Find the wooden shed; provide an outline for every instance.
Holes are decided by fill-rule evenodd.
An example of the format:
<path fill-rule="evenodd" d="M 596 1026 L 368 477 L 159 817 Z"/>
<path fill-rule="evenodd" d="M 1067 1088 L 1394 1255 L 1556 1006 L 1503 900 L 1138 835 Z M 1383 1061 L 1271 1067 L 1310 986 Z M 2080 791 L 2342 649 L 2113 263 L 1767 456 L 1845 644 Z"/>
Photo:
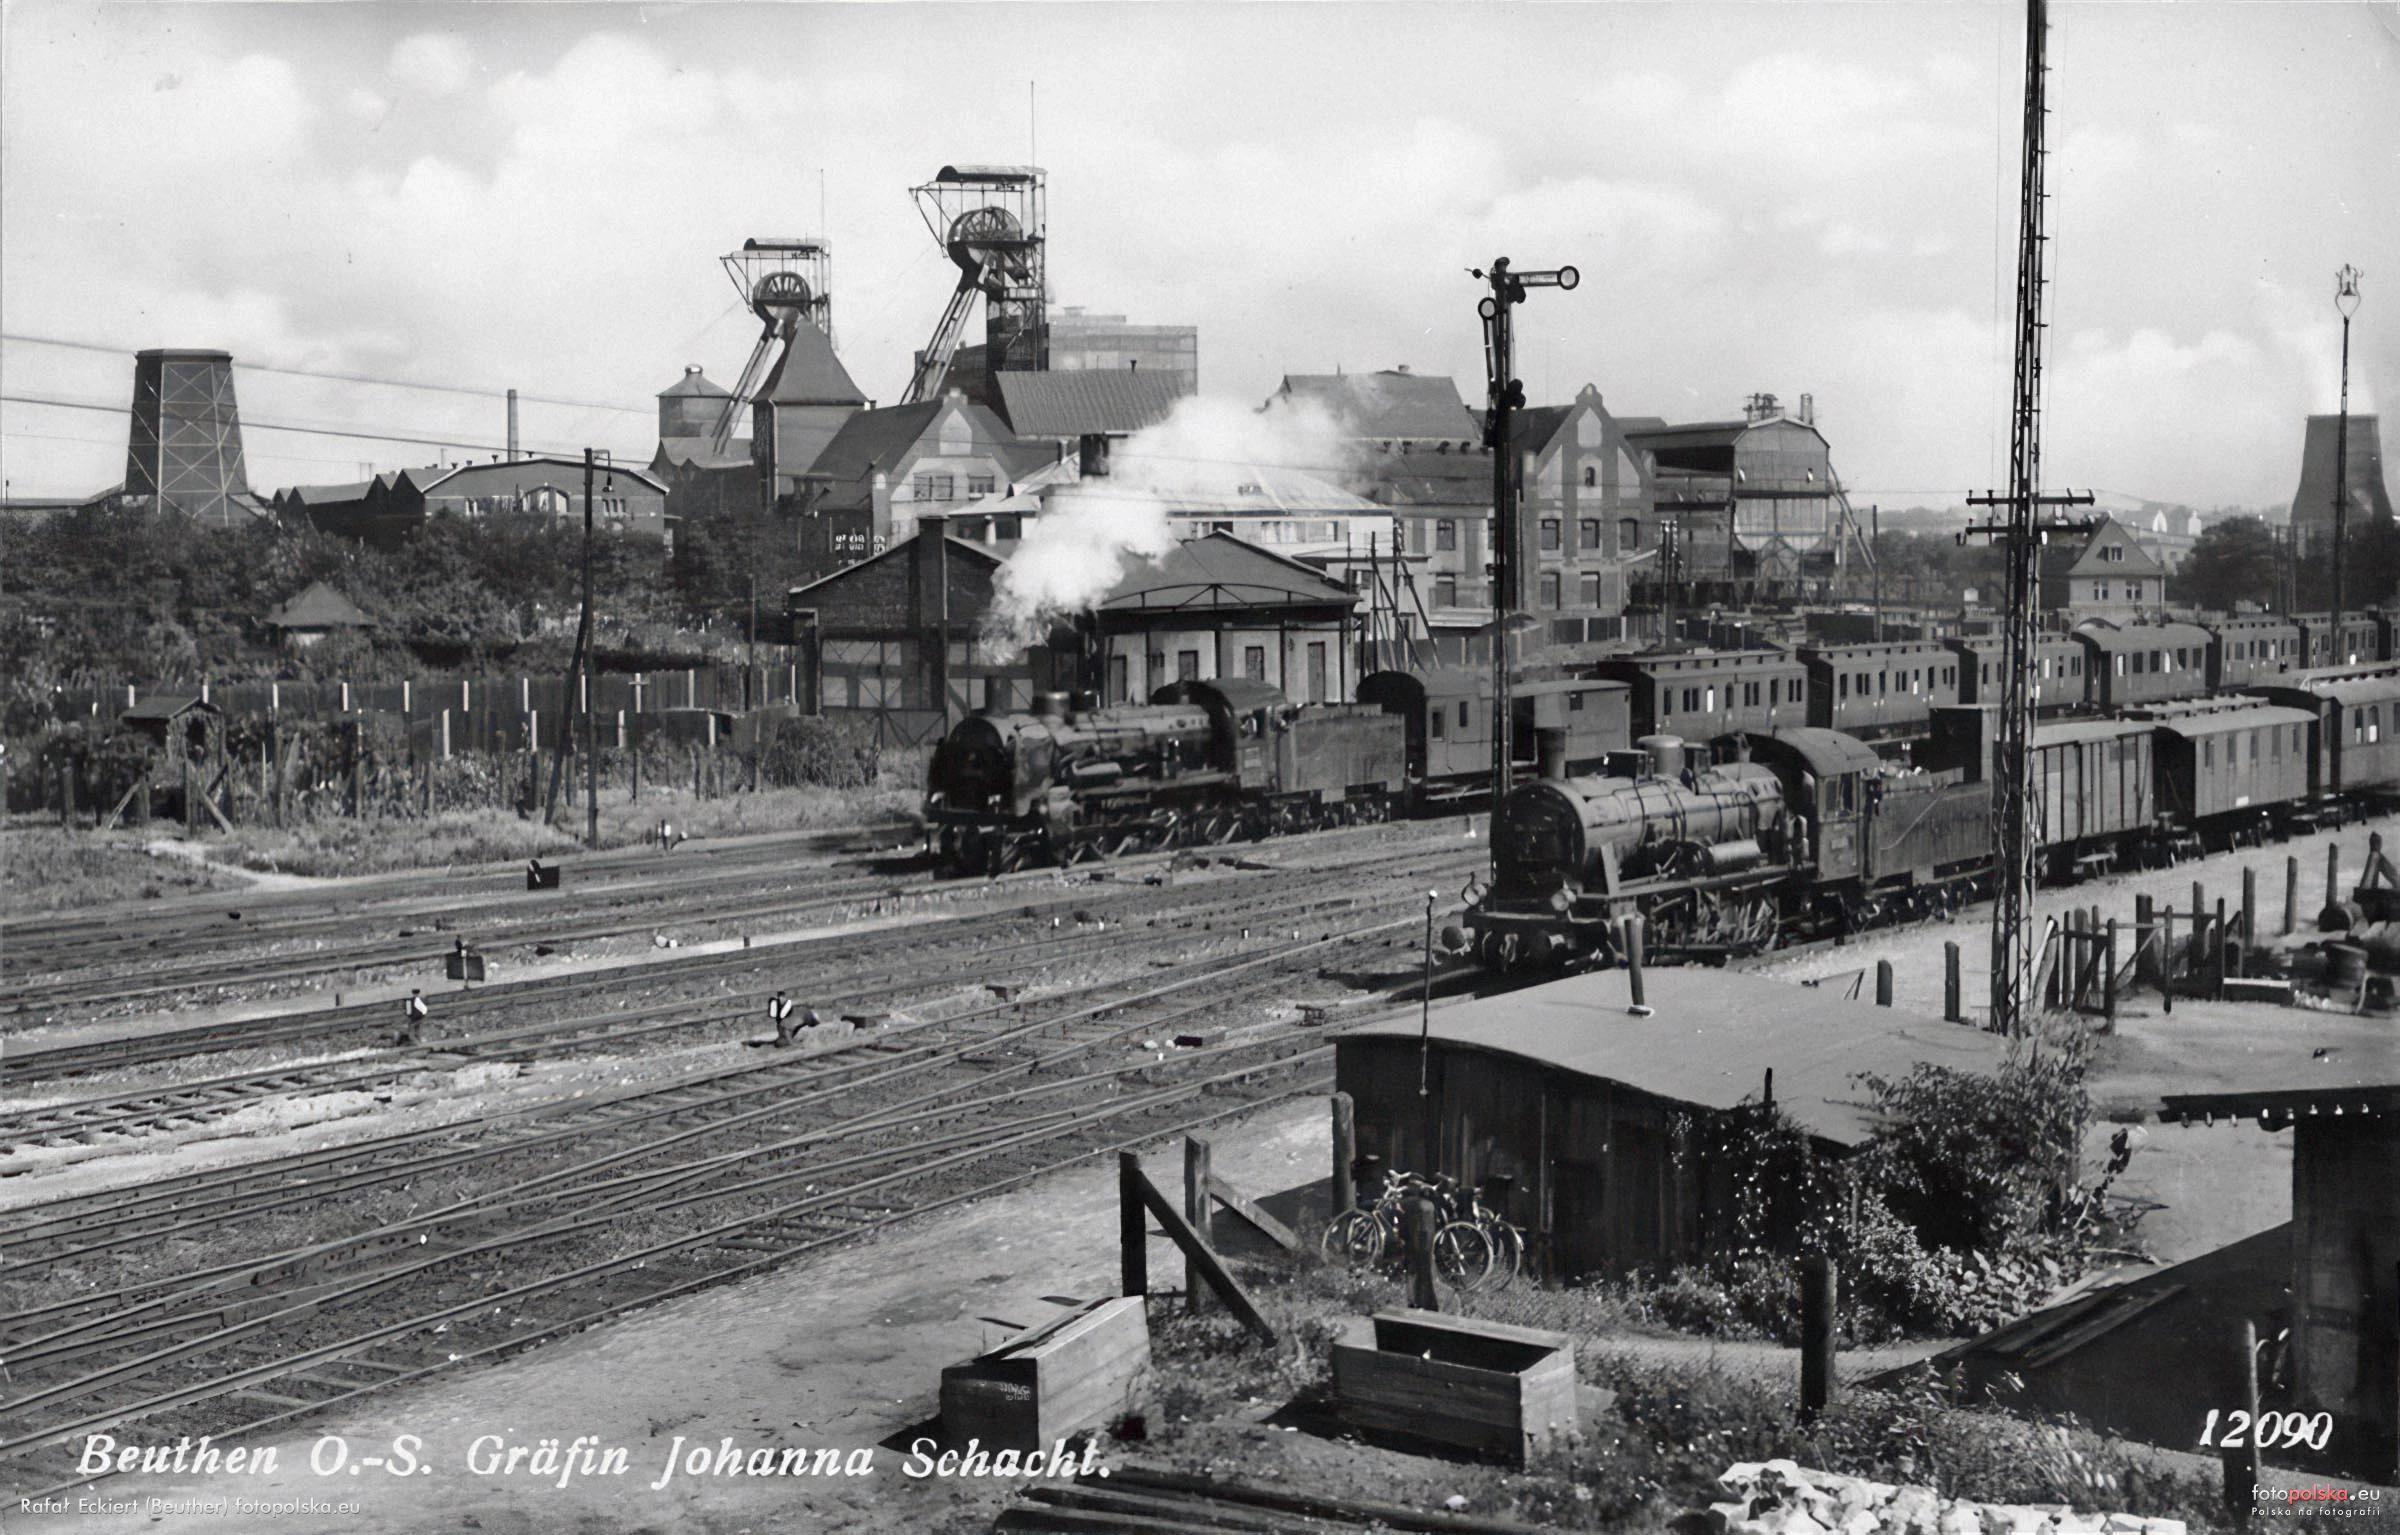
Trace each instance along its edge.
<path fill-rule="evenodd" d="M 1634 1014 L 1627 972 L 1613 968 L 1493 997 L 1436 1004 L 1422 1041 L 1415 1017 L 1363 1027 L 1337 1040 L 1337 1083 L 1355 1102 L 1359 1151 L 1393 1169 L 1446 1174 L 1486 1186 L 1511 1221 L 1528 1231 L 1550 1277 L 1626 1272 L 1702 1258 L 1730 1224 L 1729 1172 L 1705 1165 L 1687 1143 L 1688 1120 L 1772 1098 L 1831 1157 L 1843 1156 L 1870 1138 L 1876 1126 L 1859 1072 L 1900 1076 L 1922 1061 L 1981 1072 L 2000 1066 L 2008 1047 L 1998 1036 L 1810 988 L 1723 969 L 1654 970 L 1646 978 L 1647 1017 Z"/>

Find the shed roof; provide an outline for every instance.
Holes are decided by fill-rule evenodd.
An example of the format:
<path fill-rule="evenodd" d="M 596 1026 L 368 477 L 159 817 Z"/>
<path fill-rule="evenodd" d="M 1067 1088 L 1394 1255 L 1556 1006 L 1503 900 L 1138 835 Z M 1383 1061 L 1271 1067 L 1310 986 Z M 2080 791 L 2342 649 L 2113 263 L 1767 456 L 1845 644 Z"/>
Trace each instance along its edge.
<path fill-rule="evenodd" d="M 2179 623 L 2162 623 L 2118 627 L 2096 624 L 2079 627 L 2075 633 L 2105 651 L 2134 651 L 2159 646 L 2186 646 L 2205 645 L 2210 637 L 2207 631 L 2195 625 Z"/>
<path fill-rule="evenodd" d="M 218 713 L 216 706 L 195 696 L 185 695 L 163 695 L 142 699 L 121 713 L 120 720 L 128 722 L 170 721 L 190 712 Z"/>
<path fill-rule="evenodd" d="M 1097 606 L 1107 612 L 1131 612 L 1159 608 L 1274 607 L 1337 605 L 1346 609 L 1355 604 L 1355 593 L 1311 567 L 1228 535 L 1213 533 L 1203 538 L 1180 542 L 1155 564 L 1142 564 L 1126 574 Z"/>
<path fill-rule="evenodd" d="M 1744 972 L 1702 968 L 1673 968 L 1648 971 L 1644 990 L 1654 1016 L 1633 1017 L 1627 973 L 1613 968 L 1488 998 L 1434 1005 L 1427 1032 L 1445 1047 L 1520 1058 L 1580 1077 L 1617 1083 L 1668 1101 L 1708 1110 L 1730 1109 L 1761 1096 L 1766 1074 L 1774 1071 L 1774 1102 L 1811 1133 L 1842 1146 L 1858 1145 L 1878 1129 L 1870 1098 L 1855 1080 L 1864 1071 L 1897 1078 L 1921 1062 L 1983 1073 L 2004 1063 L 2009 1042 L 1974 1027 L 1945 1023 Z M 1414 1041 L 1420 1024 L 1414 1016 L 1361 1027 L 1348 1038 Z"/>
<path fill-rule="evenodd" d="M 2113 739 L 2147 734 L 2152 727 L 2148 722 L 2130 719 L 2103 719 L 2099 720 L 2075 720 L 2036 724 L 2031 743 L 2038 748 L 2080 741 Z"/>
<path fill-rule="evenodd" d="M 2304 710 L 2268 705 L 2254 707 L 2219 708 L 2187 713 L 2152 712 L 2146 716 L 2147 722 L 2162 730 L 2189 739 L 2214 736 L 2237 730 L 2268 726 L 2311 723 L 2315 716 Z"/>
<path fill-rule="evenodd" d="M 1031 437 L 1055 437 L 1130 434 L 1165 420 L 1185 392 L 1181 381 L 1172 374 L 1120 369 L 1089 370 L 1005 371 L 997 375 L 1002 415 L 1018 434 Z"/>
<path fill-rule="evenodd" d="M 267 615 L 265 622 L 272 627 L 286 629 L 356 627 L 370 626 L 373 620 L 345 596 L 323 581 L 313 583 Z"/>

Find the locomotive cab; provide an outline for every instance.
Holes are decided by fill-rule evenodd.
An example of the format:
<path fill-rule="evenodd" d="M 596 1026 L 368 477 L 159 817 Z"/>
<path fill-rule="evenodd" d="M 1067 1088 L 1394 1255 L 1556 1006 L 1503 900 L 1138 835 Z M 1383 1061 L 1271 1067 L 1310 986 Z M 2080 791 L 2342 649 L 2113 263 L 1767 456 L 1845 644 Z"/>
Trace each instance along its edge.
<path fill-rule="evenodd" d="M 1774 772 L 1800 821 L 1806 838 L 1805 876 L 1819 884 L 1858 881 L 1865 872 L 1869 825 L 1881 793 L 1881 759 L 1865 744 L 1842 732 L 1812 726 L 1744 737 L 1754 759 Z"/>

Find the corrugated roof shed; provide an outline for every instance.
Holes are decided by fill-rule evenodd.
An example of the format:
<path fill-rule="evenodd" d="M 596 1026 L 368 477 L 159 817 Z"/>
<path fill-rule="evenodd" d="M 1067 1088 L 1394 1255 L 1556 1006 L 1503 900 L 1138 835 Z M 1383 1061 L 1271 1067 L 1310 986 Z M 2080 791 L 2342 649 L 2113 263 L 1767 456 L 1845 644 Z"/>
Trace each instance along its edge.
<path fill-rule="evenodd" d="M 1481 420 L 1466 406 L 1452 377 L 1393 370 L 1359 374 L 1286 375 L 1277 397 L 1317 403 L 1349 427 L 1353 436 L 1370 438 L 1480 440 Z"/>
<path fill-rule="evenodd" d="M 1003 417 L 1018 434 L 1030 437 L 1078 437 L 1088 435 L 1128 435 L 1165 420 L 1184 393 L 1179 379 L 1166 373 L 1111 369 L 1107 370 L 1004 371 L 997 376 Z"/>
<path fill-rule="evenodd" d="M 1123 577 L 1098 605 L 1104 611 L 1236 606 L 1353 606 L 1356 595 L 1346 586 L 1305 565 L 1226 534 L 1213 534 L 1200 539 L 1183 541 L 1155 564 L 1142 564 Z"/>
<path fill-rule="evenodd" d="M 2008 1041 L 1994 1034 L 1743 972 L 1698 967 L 1649 970 L 1645 993 L 1654 1015 L 1634 1017 L 1627 972 L 1613 968 L 1491 997 L 1433 1006 L 1429 1033 L 1438 1046 L 1522 1057 L 1571 1074 L 1619 1084 L 1691 1108 L 1725 1111 L 1760 1097 L 1767 1071 L 1774 1071 L 1774 1101 L 1812 1134 L 1839 1145 L 1861 1144 L 1876 1131 L 1871 1099 L 1856 1079 L 1864 1071 L 1898 1079 L 1921 1062 L 1972 1072 L 1993 1071 L 2007 1059 Z M 1420 1024 L 1414 1017 L 1361 1027 L 1348 1037 L 1414 1040 Z"/>

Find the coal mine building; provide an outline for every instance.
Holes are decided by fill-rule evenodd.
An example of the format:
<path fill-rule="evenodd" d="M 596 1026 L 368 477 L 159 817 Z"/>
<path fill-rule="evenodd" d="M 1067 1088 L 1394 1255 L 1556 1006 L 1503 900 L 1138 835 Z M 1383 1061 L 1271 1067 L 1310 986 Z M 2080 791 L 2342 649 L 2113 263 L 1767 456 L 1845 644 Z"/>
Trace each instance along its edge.
<path fill-rule="evenodd" d="M 1637 1011 L 1625 969 L 1604 970 L 1498 996 L 1435 1004 L 1423 1029 L 1415 1015 L 1364 1026 L 1337 1039 L 1337 1088 L 1353 1098 L 1359 1156 L 1369 1180 L 1394 1170 L 1448 1174 L 1476 1187 L 1529 1237 L 1530 1260 L 1551 1280 L 1662 1269 L 1706 1258 L 1733 1238 L 1735 1171 L 1701 1152 L 1703 1121 L 1771 1101 L 1803 1129 L 1819 1157 L 1839 1162 L 1871 1140 L 1879 1125 L 1859 1072 L 1899 1079 L 1920 1062 L 1985 1073 L 2002 1065 L 2008 1045 L 1997 1036 L 1820 989 L 1715 968 L 1652 969 L 1644 980 L 1646 1015 Z"/>

